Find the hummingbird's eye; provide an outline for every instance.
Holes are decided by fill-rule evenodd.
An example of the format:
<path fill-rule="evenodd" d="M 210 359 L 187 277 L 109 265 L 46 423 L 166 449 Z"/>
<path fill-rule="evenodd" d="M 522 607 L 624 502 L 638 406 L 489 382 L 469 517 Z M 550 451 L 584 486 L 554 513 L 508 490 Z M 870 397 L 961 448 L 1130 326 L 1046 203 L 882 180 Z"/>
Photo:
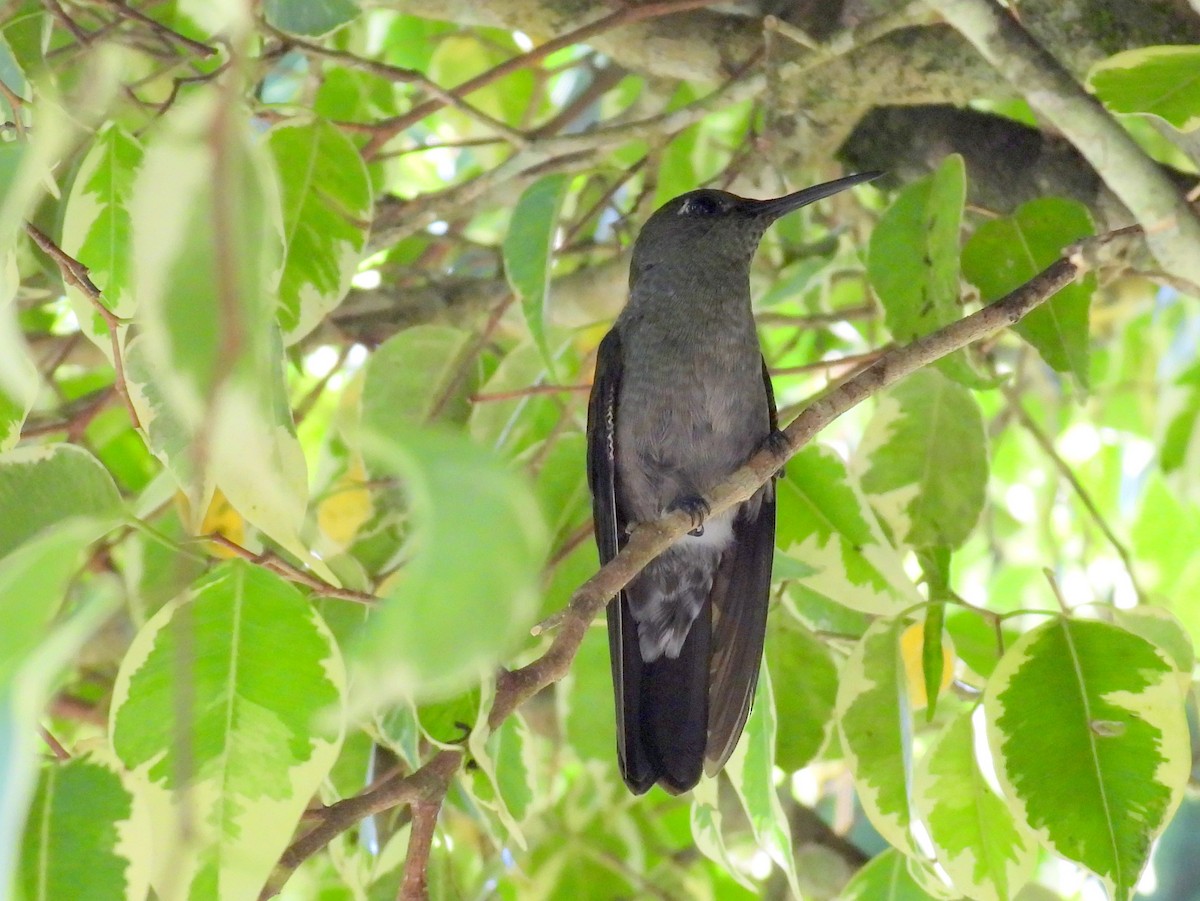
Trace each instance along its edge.
<path fill-rule="evenodd" d="M 701 194 L 686 199 L 679 209 L 678 214 L 682 216 L 713 216 L 722 212 L 723 206 L 718 198 Z"/>

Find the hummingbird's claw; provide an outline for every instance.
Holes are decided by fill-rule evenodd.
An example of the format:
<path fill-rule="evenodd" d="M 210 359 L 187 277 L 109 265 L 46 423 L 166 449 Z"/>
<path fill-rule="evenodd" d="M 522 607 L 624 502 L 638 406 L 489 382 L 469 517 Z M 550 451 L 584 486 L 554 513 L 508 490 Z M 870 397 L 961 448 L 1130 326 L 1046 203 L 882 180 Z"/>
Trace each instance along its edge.
<path fill-rule="evenodd" d="M 688 495 L 678 499 L 669 507 L 669 512 L 680 510 L 686 513 L 691 520 L 693 527 L 688 533 L 694 537 L 698 537 L 704 534 L 703 522 L 710 512 L 710 506 L 704 498 L 698 495 Z"/>

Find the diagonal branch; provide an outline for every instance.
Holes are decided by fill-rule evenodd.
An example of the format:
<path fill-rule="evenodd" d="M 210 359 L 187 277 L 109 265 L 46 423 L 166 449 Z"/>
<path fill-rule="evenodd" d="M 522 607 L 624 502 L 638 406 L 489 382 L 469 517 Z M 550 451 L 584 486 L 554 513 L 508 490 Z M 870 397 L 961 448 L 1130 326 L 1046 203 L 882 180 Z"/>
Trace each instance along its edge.
<path fill-rule="evenodd" d="M 1010 294 L 962 319 L 905 346 L 889 350 L 870 365 L 809 404 L 786 429 L 787 452 L 779 457 L 770 451 L 761 451 L 706 496 L 713 515 L 751 497 L 785 462 L 837 418 L 871 396 L 933 362 L 1013 324 L 1077 278 L 1100 265 L 1095 252 L 1117 239 L 1141 235 L 1141 228 L 1133 226 L 1081 241 L 1067 249 L 1067 254 Z M 625 548 L 575 591 L 567 608 L 553 620 L 558 632 L 543 655 L 526 666 L 500 674 L 487 724 L 494 730 L 530 697 L 564 677 L 593 620 L 608 601 L 651 561 L 693 527 L 688 515 L 676 512 L 657 521 L 636 526 Z M 274 896 L 294 869 L 343 831 L 348 830 L 366 816 L 402 805 L 423 803 L 427 827 L 436 813 L 433 803 L 440 799 L 464 758 L 459 750 L 440 750 L 412 775 L 393 777 L 373 789 L 323 809 L 320 823 L 289 847 L 262 898 Z"/>

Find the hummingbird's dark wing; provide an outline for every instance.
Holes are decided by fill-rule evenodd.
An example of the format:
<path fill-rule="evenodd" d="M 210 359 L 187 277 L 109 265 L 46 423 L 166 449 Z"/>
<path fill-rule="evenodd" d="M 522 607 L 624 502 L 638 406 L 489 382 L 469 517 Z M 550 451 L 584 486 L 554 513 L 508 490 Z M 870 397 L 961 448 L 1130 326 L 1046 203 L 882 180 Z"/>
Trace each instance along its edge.
<path fill-rule="evenodd" d="M 774 478 L 741 508 L 734 524 L 734 541 L 725 552 L 714 580 L 710 599 L 712 607 L 712 653 L 709 692 L 709 724 L 704 770 L 712 776 L 723 767 L 737 743 L 751 708 L 763 653 L 775 539 L 776 506 Z M 771 433 L 777 430 L 777 413 L 770 376 L 764 359 L 763 379 L 769 406 Z"/>
<path fill-rule="evenodd" d="M 676 659 L 660 658 L 650 663 L 643 659 L 629 591 L 638 589 L 630 585 L 608 604 L 607 617 L 615 699 L 618 754 L 622 777 L 632 791 L 641 794 L 657 782 L 676 794 L 691 788 L 701 775 L 707 738 L 710 607 L 706 599 Z M 616 440 L 622 354 L 619 333 L 613 331 L 600 343 L 588 414 L 588 478 L 593 500 L 594 528 L 602 565 L 612 559 L 625 544 L 628 520 L 621 508 L 617 469 L 618 450 Z"/>
<path fill-rule="evenodd" d="M 594 532 L 602 566 L 613 559 L 624 544 L 628 524 L 618 512 L 616 489 L 616 413 L 623 361 L 619 333 L 612 329 L 599 345 L 588 411 L 587 436 L 587 475 L 592 498 Z M 618 755 L 623 777 L 635 792 L 644 792 L 656 781 L 654 771 L 646 758 L 639 739 L 629 740 L 627 723 L 636 724 L 639 719 L 638 693 L 627 701 L 626 678 L 634 688 L 640 685 L 642 666 L 634 621 L 622 590 L 608 605 L 607 612 L 611 662 L 616 702 Z"/>

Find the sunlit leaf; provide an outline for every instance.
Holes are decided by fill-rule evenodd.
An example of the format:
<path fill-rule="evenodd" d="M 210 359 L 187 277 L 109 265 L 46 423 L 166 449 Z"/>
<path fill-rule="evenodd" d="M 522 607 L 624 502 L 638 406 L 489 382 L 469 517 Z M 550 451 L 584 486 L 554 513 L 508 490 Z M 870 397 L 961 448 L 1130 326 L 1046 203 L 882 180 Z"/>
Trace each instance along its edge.
<path fill-rule="evenodd" d="M 989 681 L 985 699 L 989 743 L 1002 787 L 1014 811 L 1052 850 L 1091 869 L 1117 898 L 1131 895 L 1155 838 L 1178 806 L 1191 764 L 1184 700 L 1174 670 L 1163 654 L 1143 638 L 1103 622 L 1056 617 L 1024 635 L 1006 654 Z"/>
<path fill-rule="evenodd" d="M 909 789 L 911 776 L 910 711 L 906 702 L 899 648 L 899 635 L 904 626 L 903 620 L 880 619 L 871 625 L 852 651 L 842 669 L 836 704 L 837 721 L 842 747 L 851 768 L 860 802 L 875 828 L 895 847 L 907 849 L 913 847 L 909 831 L 911 820 Z"/>
<path fill-rule="evenodd" d="M 167 604 L 138 633 L 115 682 L 111 727 L 112 746 L 135 780 L 138 792 L 150 800 L 155 833 L 163 842 L 151 879 L 163 898 L 194 897 L 197 891 L 218 899 L 255 897 L 287 844 L 303 810 L 332 765 L 341 742 L 340 708 L 345 684 L 340 655 L 326 627 L 301 594 L 273 574 L 239 561 L 228 562 L 200 581 L 189 597 Z M 191 835 L 179 832 L 183 815 L 189 819 Z"/>
<path fill-rule="evenodd" d="M 775 762 L 784 771 L 794 771 L 806 765 L 822 747 L 832 726 L 838 674 L 828 647 L 807 630 L 780 617 L 769 622 L 765 651 L 766 660 L 771 676 L 775 706 L 776 731 Z"/>
<path fill-rule="evenodd" d="M 267 142 L 280 177 L 284 235 L 286 243 L 278 313 L 286 344 L 293 344 L 314 329 L 344 298 L 366 247 L 367 225 L 371 217 L 371 190 L 366 168 L 356 147 L 341 131 L 321 119 L 305 123 L 292 123 L 272 129 Z"/>
<path fill-rule="evenodd" d="M 65 762 L 44 766 L 31 806 L 22 849 L 21 883 L 25 901 L 84 901 L 98 897 L 136 901 L 146 897 L 152 838 L 146 813 L 135 801 L 115 769 L 92 757 L 77 757 Z"/>
<path fill-rule="evenodd" d="M 964 711 L 943 728 L 916 766 L 913 785 L 914 804 L 921 814 L 940 864 L 960 892 L 978 901 L 1003 901 L 1012 897 L 1033 874 L 1036 858 L 1036 847 L 1031 836 L 1017 826 L 1007 805 L 988 785 L 976 761 L 972 711 Z"/>
<path fill-rule="evenodd" d="M 982 418 L 978 403 L 968 390 L 929 368 L 913 374 L 883 396 L 876 412 L 866 429 L 857 454 L 863 489 L 898 539 L 913 547 L 945 546 L 956 547 L 966 539 L 982 512 L 987 474 L 987 456 Z"/>

